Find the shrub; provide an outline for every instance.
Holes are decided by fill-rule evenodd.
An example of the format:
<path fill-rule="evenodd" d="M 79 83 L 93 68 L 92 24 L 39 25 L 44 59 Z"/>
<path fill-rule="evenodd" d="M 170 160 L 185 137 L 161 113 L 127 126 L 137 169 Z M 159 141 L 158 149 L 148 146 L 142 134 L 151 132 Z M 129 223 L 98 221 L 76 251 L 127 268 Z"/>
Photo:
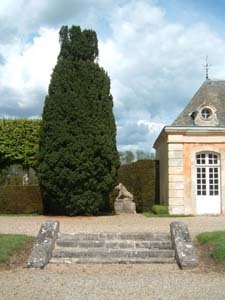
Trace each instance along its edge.
<path fill-rule="evenodd" d="M 153 205 L 152 208 L 151 208 L 154 213 L 158 215 L 163 214 L 169 214 L 168 210 L 168 206 L 162 205 Z"/>

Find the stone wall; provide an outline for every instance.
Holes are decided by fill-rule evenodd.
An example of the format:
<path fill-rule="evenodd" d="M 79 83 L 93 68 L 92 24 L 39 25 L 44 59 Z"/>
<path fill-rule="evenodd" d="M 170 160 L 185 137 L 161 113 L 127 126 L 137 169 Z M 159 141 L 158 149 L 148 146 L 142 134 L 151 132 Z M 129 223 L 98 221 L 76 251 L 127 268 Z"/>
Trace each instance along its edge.
<path fill-rule="evenodd" d="M 184 177 L 183 154 L 183 144 L 173 143 L 169 143 L 168 148 L 168 171 L 169 193 L 169 212 L 172 214 L 184 214 Z"/>
<path fill-rule="evenodd" d="M 160 204 L 167 205 L 168 205 L 168 160 L 168 147 L 167 140 L 165 137 L 162 142 L 157 149 L 156 156 L 156 157 L 159 162 L 159 181 L 160 189 L 159 193 L 160 199 Z"/>

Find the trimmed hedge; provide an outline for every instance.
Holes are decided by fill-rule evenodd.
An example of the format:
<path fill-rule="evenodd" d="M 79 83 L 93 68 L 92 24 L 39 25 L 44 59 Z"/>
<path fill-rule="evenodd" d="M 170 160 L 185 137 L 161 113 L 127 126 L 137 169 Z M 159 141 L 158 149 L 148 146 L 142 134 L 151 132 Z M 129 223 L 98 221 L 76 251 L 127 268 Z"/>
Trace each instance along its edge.
<path fill-rule="evenodd" d="M 118 182 L 122 182 L 129 191 L 134 194 L 134 199 L 137 208 L 137 212 L 142 212 L 148 210 L 156 203 L 157 198 L 157 170 L 158 162 L 154 160 L 140 160 L 130 164 L 120 166 L 118 173 Z M 27 213 L 42 212 L 42 200 L 38 185 L 20 186 L 22 185 L 14 185 L 17 177 L 11 179 L 10 181 L 11 185 L 4 185 L 0 186 L 0 213 Z M 115 190 L 110 196 L 110 204 L 112 211 L 114 202 L 118 193 Z M 19 183 L 22 179 L 18 176 Z"/>
<path fill-rule="evenodd" d="M 161 205 L 153 205 L 151 210 L 156 214 L 158 215 L 167 214 L 165 215 L 169 214 L 168 207 L 169 206 Z"/>
<path fill-rule="evenodd" d="M 156 202 L 158 196 L 156 186 L 157 188 L 157 175 L 158 161 L 154 160 L 140 160 L 130 164 L 122 165 L 121 166 L 118 171 L 118 182 L 121 182 L 128 190 L 130 192 L 134 195 L 134 200 L 136 204 L 136 208 L 137 212 L 142 212 L 151 208 Z M 118 193 L 114 191 L 111 195 L 111 207 L 113 210 L 113 204 Z"/>
<path fill-rule="evenodd" d="M 42 212 L 42 201 L 39 186 L 35 185 L 25 186 L 11 185 L 8 185 L 4 186 L 0 186 L 0 213 L 40 213 Z"/>

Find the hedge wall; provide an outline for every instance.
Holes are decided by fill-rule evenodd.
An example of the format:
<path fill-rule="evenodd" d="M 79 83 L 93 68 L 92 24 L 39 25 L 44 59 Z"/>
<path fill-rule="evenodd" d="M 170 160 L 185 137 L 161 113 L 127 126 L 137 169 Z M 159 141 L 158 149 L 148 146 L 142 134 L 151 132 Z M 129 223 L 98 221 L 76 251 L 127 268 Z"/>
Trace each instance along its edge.
<path fill-rule="evenodd" d="M 141 212 L 147 210 L 158 201 L 157 190 L 157 177 L 158 163 L 154 160 L 141 160 L 130 164 L 124 165 L 119 168 L 118 175 L 118 182 L 123 183 L 128 190 L 134 195 L 134 199 L 137 208 L 137 212 Z M 0 185 L 0 213 L 33 213 L 35 212 L 42 213 L 42 200 L 38 185 L 33 185 L 25 186 L 8 184 L 10 185 Z M 111 209 L 113 209 L 113 204 L 117 195 L 116 191 L 111 194 Z"/>
<path fill-rule="evenodd" d="M 38 185 L 23 186 L 13 185 L 7 185 L 5 186 L 0 186 L 0 213 L 41 213 L 42 211 L 42 203 L 41 196 Z"/>
<path fill-rule="evenodd" d="M 42 203 L 38 185 L 20 186 L 22 179 L 18 177 L 8 178 L 6 183 L 7 171 L 5 175 L 3 168 L 5 168 L 13 164 L 19 164 L 24 168 L 36 168 L 41 120 L 34 120 L 22 119 L 8 120 L 2 119 L 0 122 L 0 203 L 0 213 L 28 213 L 42 211 Z M 157 192 L 158 182 L 157 169 L 158 163 L 154 160 L 139 160 L 133 163 L 121 166 L 118 172 L 118 181 L 124 184 L 128 190 L 134 194 L 134 201 L 136 202 L 137 212 L 141 212 L 149 208 L 156 203 L 158 203 L 158 197 Z M 111 193 L 111 209 L 116 197 L 116 192 Z M 11 184 L 20 184 L 16 186 Z"/>
<path fill-rule="evenodd" d="M 149 209 L 153 205 L 158 202 L 158 161 L 154 160 L 140 160 L 133 163 L 124 165 L 121 166 L 118 172 L 118 181 L 125 185 L 125 186 L 134 196 L 134 200 L 136 204 L 136 208 L 137 212 L 142 212 Z M 111 196 L 111 208 L 113 208 L 113 204 L 116 196 L 116 191 Z"/>

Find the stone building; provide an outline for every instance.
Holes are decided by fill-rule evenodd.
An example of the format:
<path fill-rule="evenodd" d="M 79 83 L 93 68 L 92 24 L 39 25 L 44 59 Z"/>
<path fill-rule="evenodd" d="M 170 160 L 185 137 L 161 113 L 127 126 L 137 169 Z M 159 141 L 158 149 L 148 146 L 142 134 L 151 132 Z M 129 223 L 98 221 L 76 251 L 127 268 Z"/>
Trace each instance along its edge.
<path fill-rule="evenodd" d="M 207 79 L 172 125 L 164 127 L 154 144 L 156 151 L 156 156 L 159 161 L 160 183 L 160 203 L 169 205 L 169 210 L 171 214 L 192 214 L 196 215 L 207 214 L 225 214 L 225 81 Z"/>

